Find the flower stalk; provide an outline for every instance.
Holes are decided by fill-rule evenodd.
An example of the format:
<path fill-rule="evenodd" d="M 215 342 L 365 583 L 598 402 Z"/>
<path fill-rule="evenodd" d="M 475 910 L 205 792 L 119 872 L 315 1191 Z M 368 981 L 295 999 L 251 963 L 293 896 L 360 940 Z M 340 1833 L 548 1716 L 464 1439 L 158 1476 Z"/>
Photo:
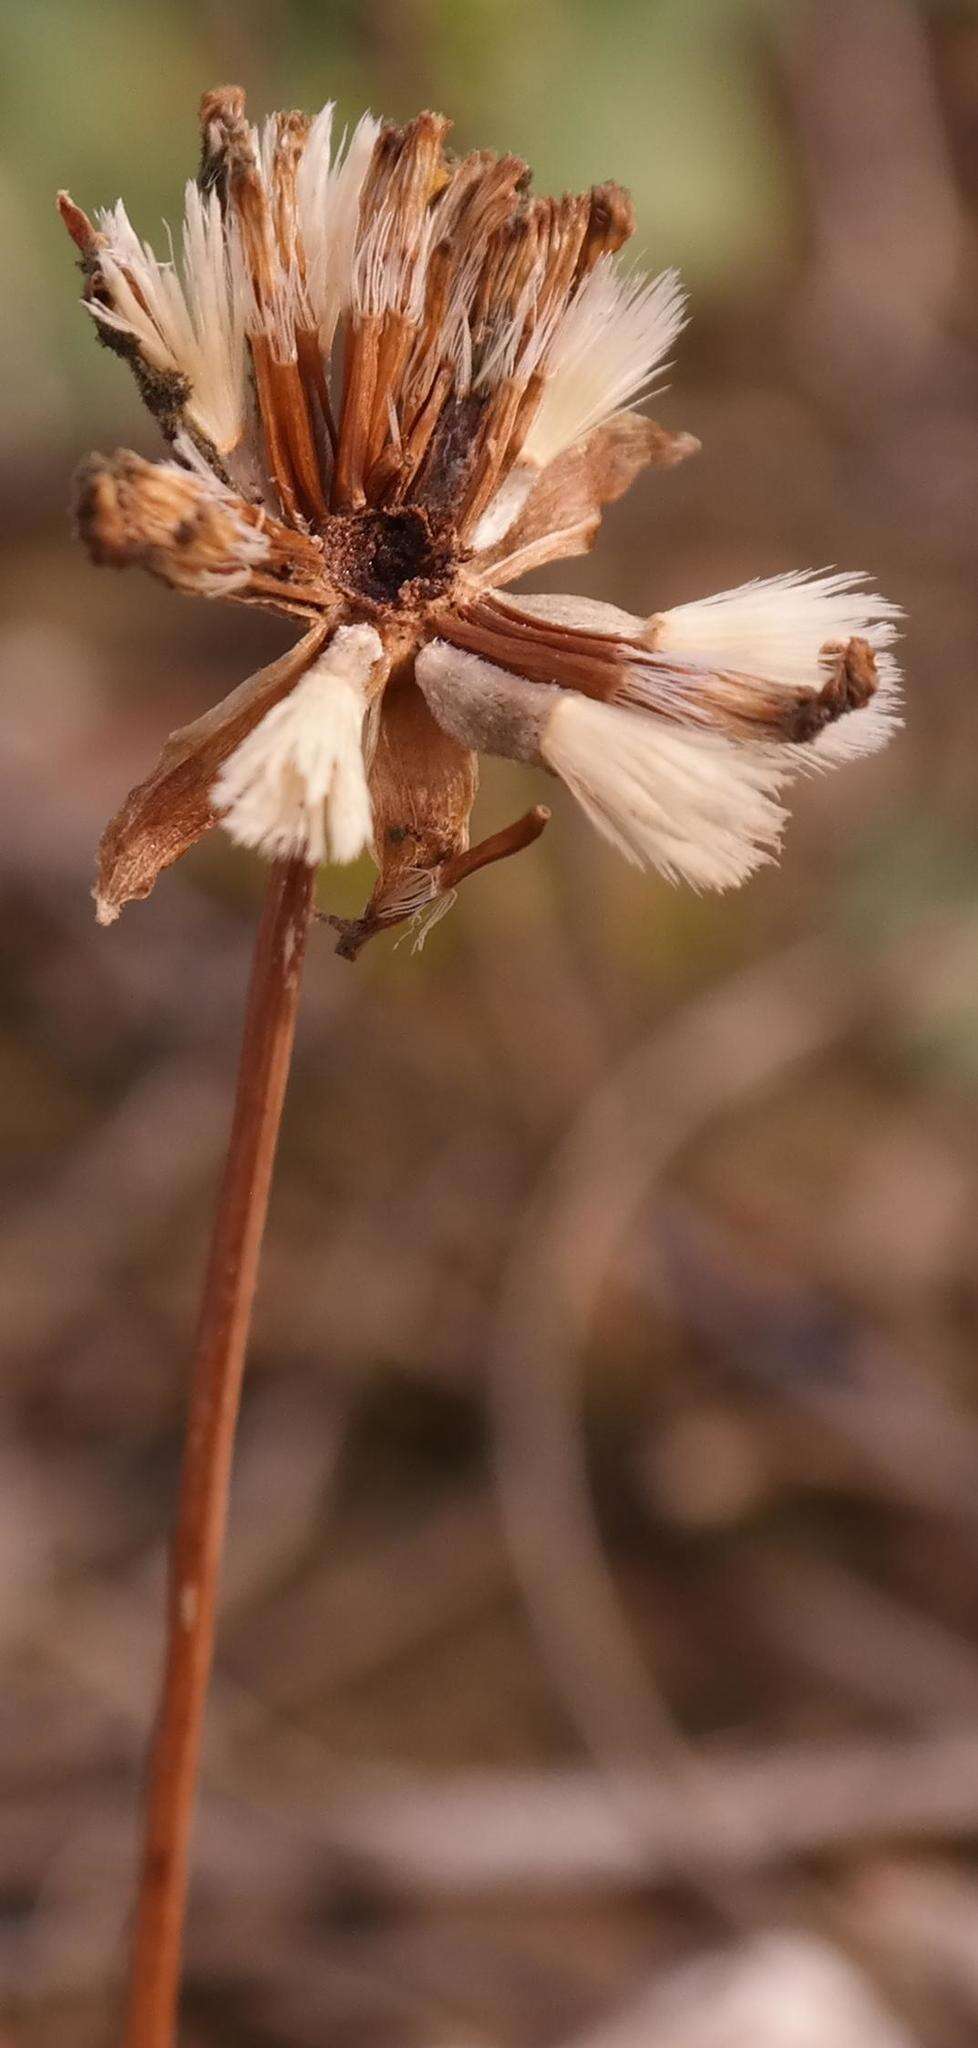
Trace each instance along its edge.
<path fill-rule="evenodd" d="M 611 181 L 556 200 L 534 194 L 528 165 L 508 153 L 450 151 L 446 118 L 427 110 L 400 128 L 366 115 L 337 143 L 333 107 L 249 121 L 241 88 L 223 85 L 202 98 L 200 172 L 187 188 L 181 245 L 161 262 L 119 203 L 90 217 L 63 192 L 58 204 L 82 271 L 85 304 L 101 341 L 128 363 L 170 449 L 161 462 L 123 450 L 85 462 L 75 495 L 78 532 L 96 564 L 142 567 L 177 591 L 273 611 L 302 635 L 288 651 L 166 742 L 156 766 L 130 792 L 102 835 L 96 892 L 98 922 L 108 925 L 214 825 L 273 863 L 252 978 L 231 1140 L 205 1285 L 173 1559 L 165 1681 L 154 1746 L 125 2048 L 172 2048 L 188 1857 L 240 1385 L 317 866 L 373 853 L 378 876 L 360 917 L 328 919 L 348 960 L 377 934 L 408 925 L 419 946 L 468 876 L 533 844 L 551 816 L 543 804 L 473 845 L 470 829 L 482 754 L 501 756 L 562 782 L 600 834 L 634 864 L 703 889 L 737 887 L 778 852 L 793 781 L 882 747 L 899 723 L 898 608 L 849 572 L 780 572 L 704 599 L 637 613 L 569 594 L 508 594 L 518 578 L 592 548 L 604 513 L 646 469 L 670 471 L 700 447 L 636 410 L 657 387 L 686 315 L 676 272 L 644 280 L 618 261 L 635 221 L 629 194 Z"/>
<path fill-rule="evenodd" d="M 149 1769 L 141 1867 L 123 2048 L 173 2048 L 179 1990 L 189 1859 L 205 1707 L 212 1662 L 216 1601 L 226 1526 L 233 1444 L 270 1184 L 290 1063 L 306 941 L 311 916 L 315 870 L 304 859 L 276 863 L 271 870 L 252 968 L 231 1133 L 205 1279 L 190 1392 L 179 1501 L 171 1554 L 165 1670 Z"/>

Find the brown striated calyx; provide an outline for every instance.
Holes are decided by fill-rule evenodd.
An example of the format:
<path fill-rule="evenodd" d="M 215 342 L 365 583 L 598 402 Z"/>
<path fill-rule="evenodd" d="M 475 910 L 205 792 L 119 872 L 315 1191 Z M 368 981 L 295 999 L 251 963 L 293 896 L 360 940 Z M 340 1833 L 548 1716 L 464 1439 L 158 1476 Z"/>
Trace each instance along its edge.
<path fill-rule="evenodd" d="M 360 248 L 368 255 L 363 297 L 349 308 L 344 325 L 344 374 L 332 487 L 332 507 L 339 512 L 355 511 L 366 503 L 371 475 L 385 475 L 384 460 L 390 453 L 391 421 L 399 422 L 393 438 L 399 449 L 401 440 L 403 384 L 418 334 L 413 279 L 423 249 L 428 208 L 450 179 L 442 154 L 450 123 L 445 117 L 426 110 L 401 129 L 387 125 L 378 135 L 360 196 L 359 221 Z M 376 273 L 390 269 L 390 296 L 376 291 Z"/>
<path fill-rule="evenodd" d="M 530 682 L 573 690 L 599 701 L 610 701 L 615 694 L 622 664 L 628 659 L 629 643 L 619 643 L 607 636 L 590 636 L 567 627 L 540 622 L 526 614 L 508 613 L 489 598 L 446 615 L 439 621 L 439 637 L 454 646 Z M 641 651 L 634 645 L 630 651 L 636 655 Z"/>
<path fill-rule="evenodd" d="M 279 659 L 252 676 L 203 717 L 170 735 L 151 774 L 133 789 L 107 827 L 100 842 L 95 893 L 98 921 L 105 926 L 115 921 L 126 902 L 147 898 L 161 872 L 178 859 L 216 822 L 209 794 L 219 768 L 271 707 L 290 692 L 321 651 L 333 624 L 324 621 Z"/>
<path fill-rule="evenodd" d="M 866 707 L 878 684 L 874 651 L 864 638 L 824 645 L 819 657 L 829 677 L 821 688 L 780 683 L 767 676 L 708 668 L 675 656 L 660 645 L 664 621 L 661 615 L 633 622 L 634 632 L 605 630 L 585 623 L 577 625 L 521 607 L 519 600 L 489 589 L 439 616 L 437 637 L 504 672 L 534 684 L 573 690 L 600 702 L 639 706 L 674 724 L 718 730 L 735 739 L 805 745 L 843 715 Z M 496 745 L 493 750 L 511 753 L 512 747 Z"/>

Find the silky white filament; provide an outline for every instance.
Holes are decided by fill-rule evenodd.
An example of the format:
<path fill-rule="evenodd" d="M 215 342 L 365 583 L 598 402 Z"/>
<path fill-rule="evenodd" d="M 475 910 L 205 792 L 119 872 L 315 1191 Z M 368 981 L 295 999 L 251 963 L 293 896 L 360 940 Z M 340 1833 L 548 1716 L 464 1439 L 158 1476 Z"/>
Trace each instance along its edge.
<path fill-rule="evenodd" d="M 775 800 L 786 776 L 771 751 L 739 746 L 715 734 L 679 731 L 645 714 L 597 703 L 574 692 L 560 692 L 542 736 L 541 755 L 568 786 L 596 828 L 634 865 L 653 866 L 668 879 L 720 890 L 739 884 L 776 853 L 787 814 Z"/>
<path fill-rule="evenodd" d="M 861 573 L 809 571 L 777 575 L 677 607 L 646 622 L 657 651 L 667 662 L 670 656 L 704 670 L 755 676 L 785 688 L 821 687 L 828 677 L 821 651 L 826 645 L 843 644 L 856 635 L 866 640 L 876 656 L 877 688 L 870 704 L 827 725 L 815 739 L 790 749 L 798 766 L 829 767 L 882 749 L 900 723 L 900 669 L 890 651 L 902 613 L 898 606 L 863 587 L 867 578 Z"/>
<path fill-rule="evenodd" d="M 679 606 L 654 616 L 656 650 L 705 668 L 748 673 L 790 686 L 818 686 L 824 679 L 818 656 L 823 645 L 863 636 L 876 651 L 887 648 L 894 639 L 901 608 L 863 588 L 866 578 L 861 574 L 810 571 L 776 575 Z"/>
<path fill-rule="evenodd" d="M 222 455 L 235 448 L 245 432 L 247 413 L 245 306 L 239 244 L 223 219 L 217 191 L 202 194 L 191 180 L 186 186 L 182 249 L 182 279 L 174 261 L 160 262 L 149 243 L 138 240 L 121 201 L 97 215 L 97 225 L 107 240 L 97 259 L 111 303 L 89 302 L 89 310 L 102 325 L 132 338 L 145 362 L 154 370 L 183 379 L 189 388 L 183 407 L 186 418 Z"/>
<path fill-rule="evenodd" d="M 623 274 L 612 256 L 601 257 L 561 316 L 541 366 L 546 380 L 542 399 L 524 445 L 523 456 L 543 465 L 621 408 L 636 405 L 652 388 L 655 378 L 685 322 L 685 299 L 676 270 L 669 270 L 654 279 Z"/>
<path fill-rule="evenodd" d="M 326 859 L 346 863 L 357 858 L 371 840 L 371 811 L 363 755 L 362 736 L 368 677 L 383 651 L 378 633 L 367 625 L 339 627 L 328 647 L 286 699 L 272 709 L 225 763 L 210 794 L 227 830 L 238 843 L 253 847 L 270 859 L 301 857 L 314 866 Z"/>
<path fill-rule="evenodd" d="M 297 171 L 296 198 L 300 238 L 305 262 L 305 294 L 323 353 L 328 357 L 339 319 L 351 301 L 361 191 L 381 124 L 369 113 L 359 120 L 348 143 L 344 140 L 334 152 L 332 145 L 333 105 L 327 104 L 311 125 Z"/>

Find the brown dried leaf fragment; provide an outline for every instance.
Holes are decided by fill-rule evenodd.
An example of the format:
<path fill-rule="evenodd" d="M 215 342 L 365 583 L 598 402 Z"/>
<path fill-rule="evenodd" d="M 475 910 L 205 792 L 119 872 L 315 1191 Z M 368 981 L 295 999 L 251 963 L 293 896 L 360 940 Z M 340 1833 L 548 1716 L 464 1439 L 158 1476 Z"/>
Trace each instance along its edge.
<path fill-rule="evenodd" d="M 480 585 L 502 586 L 546 563 L 588 552 L 596 539 L 604 506 L 621 498 L 644 467 L 669 469 L 698 452 L 701 443 L 689 433 L 672 433 L 644 415 L 628 410 L 618 413 L 545 467 L 511 530 L 492 549 L 476 558 L 466 579 Z"/>
<path fill-rule="evenodd" d="M 209 794 L 219 768 L 271 707 L 290 692 L 321 651 L 333 622 L 322 622 L 280 658 L 245 681 L 224 700 L 195 721 L 171 734 L 151 775 L 133 789 L 105 831 L 100 844 L 95 895 L 99 924 L 113 923 L 126 902 L 147 898 L 161 872 L 176 861 L 216 822 Z"/>

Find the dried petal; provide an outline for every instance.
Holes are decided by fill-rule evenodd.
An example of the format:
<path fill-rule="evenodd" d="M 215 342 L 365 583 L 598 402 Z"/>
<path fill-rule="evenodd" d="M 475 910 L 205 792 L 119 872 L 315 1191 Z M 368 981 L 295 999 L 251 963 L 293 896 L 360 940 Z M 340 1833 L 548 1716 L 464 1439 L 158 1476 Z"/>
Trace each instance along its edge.
<path fill-rule="evenodd" d="M 543 392 L 527 436 L 524 452 L 543 467 L 598 425 L 625 407 L 631 408 L 650 394 L 668 353 L 685 323 L 685 299 L 676 270 L 668 270 L 655 279 L 622 273 L 611 257 L 602 255 L 565 308 L 542 364 Z"/>
<path fill-rule="evenodd" d="M 112 924 L 126 902 L 147 897 L 161 871 L 178 859 L 216 822 L 210 791 L 218 770 L 267 711 L 291 690 L 318 655 L 330 630 L 328 622 L 317 626 L 283 656 L 248 679 L 217 706 L 170 736 L 151 775 L 132 790 L 106 830 L 100 843 L 96 895 L 98 922 Z"/>
<path fill-rule="evenodd" d="M 671 468 L 698 451 L 700 444 L 691 434 L 674 434 L 641 415 L 626 410 L 614 416 L 542 470 L 518 518 L 502 540 L 479 557 L 467 573 L 470 581 L 502 586 L 551 561 L 587 553 L 595 542 L 604 506 L 621 498 L 644 467 Z"/>
<path fill-rule="evenodd" d="M 183 426 L 221 473 L 244 439 L 248 417 L 244 315 L 239 282 L 237 249 L 229 239 L 216 192 L 203 195 L 192 181 L 186 185 L 181 267 L 160 260 L 134 232 L 122 202 L 98 212 L 96 228 L 63 192 L 58 203 L 66 228 L 82 255 L 86 300 L 103 340 L 131 363 L 144 398 L 170 438 Z"/>

